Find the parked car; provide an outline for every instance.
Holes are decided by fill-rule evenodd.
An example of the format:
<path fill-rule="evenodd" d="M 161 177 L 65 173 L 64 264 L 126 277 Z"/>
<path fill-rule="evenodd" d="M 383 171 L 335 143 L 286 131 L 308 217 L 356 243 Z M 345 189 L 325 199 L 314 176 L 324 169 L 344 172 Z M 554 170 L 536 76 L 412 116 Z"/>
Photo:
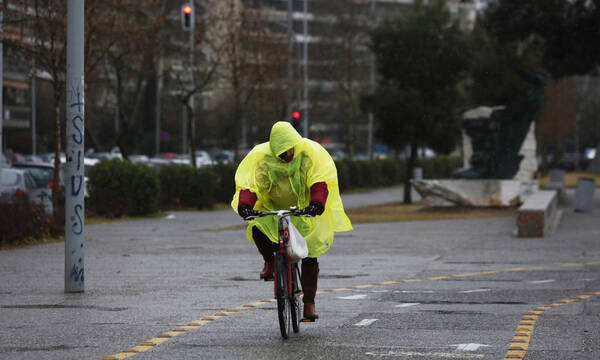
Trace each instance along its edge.
<path fill-rule="evenodd" d="M 211 157 L 214 163 L 215 162 L 229 163 L 234 161 L 234 153 L 232 150 L 216 149 L 210 152 Z"/>
<path fill-rule="evenodd" d="M 21 197 L 27 195 L 31 202 L 42 205 L 46 214 L 52 214 L 52 202 L 47 188 L 38 188 L 36 182 L 31 174 L 25 170 L 12 168 L 3 168 L 0 174 L 0 202 L 13 202 L 13 197 Z"/>
<path fill-rule="evenodd" d="M 13 165 L 14 168 L 26 171 L 34 179 L 37 196 L 43 198 L 44 204 L 45 207 L 52 211 L 52 192 L 54 177 L 54 168 L 53 164 L 37 163 L 38 164 L 30 163 L 18 163 Z M 62 166 L 59 172 L 59 197 L 58 199 L 60 204 L 64 204 L 65 200 L 64 173 Z M 48 204 L 44 202 L 47 200 Z"/>
<path fill-rule="evenodd" d="M 213 164 L 211 157 L 207 151 L 201 150 L 197 150 L 199 151 L 195 151 L 196 159 L 196 165 L 197 167 L 201 167 L 211 165 Z"/>

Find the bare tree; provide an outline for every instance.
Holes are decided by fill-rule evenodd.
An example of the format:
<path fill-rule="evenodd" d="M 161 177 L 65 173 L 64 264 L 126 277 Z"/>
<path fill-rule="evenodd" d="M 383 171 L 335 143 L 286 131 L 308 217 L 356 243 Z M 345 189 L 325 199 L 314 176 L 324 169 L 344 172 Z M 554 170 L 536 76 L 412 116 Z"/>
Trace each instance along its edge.
<path fill-rule="evenodd" d="M 339 112 L 343 116 L 346 123 L 348 157 L 353 158 L 356 150 L 356 131 L 357 123 L 361 115 L 360 102 L 360 96 L 368 90 L 369 61 L 368 40 L 369 19 L 367 15 L 369 11 L 368 3 L 349 0 L 328 0 L 329 13 L 334 14 L 330 27 L 330 33 L 328 37 L 331 43 L 333 61 L 330 70 L 334 77 L 339 92 L 341 108 Z"/>
<path fill-rule="evenodd" d="M 58 204 L 59 176 L 62 134 L 61 129 L 62 119 L 61 114 L 62 102 L 65 91 L 66 65 L 66 2 L 58 0 L 39 0 L 34 2 L 23 0 L 11 1 L 9 8 L 11 15 L 12 22 L 11 26 L 13 31 L 10 37 L 4 37 L 4 44 L 26 59 L 35 58 L 38 69 L 49 74 L 51 84 L 53 89 L 55 146 L 54 151 L 54 174 L 52 194 L 52 199 L 55 220 L 59 210 Z M 85 28 L 85 79 L 93 79 L 104 54 L 113 44 L 107 43 L 103 46 L 92 46 L 101 36 L 101 29 L 106 27 L 106 23 L 109 19 L 110 9 L 101 0 L 91 0 L 86 2 L 85 13 L 86 19 Z"/>
<path fill-rule="evenodd" d="M 247 145 L 248 133 L 251 118 L 260 119 L 260 115 L 249 113 L 249 109 L 267 113 L 266 104 L 277 106 L 277 102 L 281 101 L 285 98 L 283 89 L 284 77 L 282 58 L 284 59 L 286 39 L 283 33 L 269 30 L 269 23 L 260 9 L 260 4 L 253 8 L 243 6 L 240 2 L 233 0 L 221 1 L 219 19 L 225 19 L 216 25 L 216 32 L 220 35 L 221 63 L 219 70 L 219 77 L 226 80 L 230 93 L 232 106 L 231 117 L 231 137 L 236 156 L 242 144 Z M 266 117 L 262 117 L 263 121 L 257 120 L 257 125 L 264 121 L 269 121 Z"/>

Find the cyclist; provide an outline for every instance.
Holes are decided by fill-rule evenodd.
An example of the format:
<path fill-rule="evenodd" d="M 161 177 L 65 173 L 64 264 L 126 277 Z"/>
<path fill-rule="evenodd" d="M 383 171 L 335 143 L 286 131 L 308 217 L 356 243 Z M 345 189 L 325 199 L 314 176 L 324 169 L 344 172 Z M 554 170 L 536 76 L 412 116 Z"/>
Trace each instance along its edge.
<path fill-rule="evenodd" d="M 306 240 L 309 251 L 308 257 L 303 260 L 301 266 L 301 282 L 303 290 L 304 314 L 305 321 L 313 321 L 319 317 L 315 312 L 315 299 L 319 269 L 317 258 L 324 254 L 332 244 L 335 232 L 350 231 L 352 226 L 344 211 L 338 188 L 337 170 L 331 157 L 321 145 L 311 140 L 304 138 L 287 122 L 276 122 L 271 129 L 269 141 L 255 146 L 240 164 L 235 174 L 236 190 L 231 206 L 244 219 L 260 211 L 274 211 L 295 206 L 316 217 L 292 217 L 291 220 Z M 259 278 L 267 280 L 273 279 L 274 263 L 274 250 L 273 245 L 278 243 L 278 233 L 277 217 L 269 216 L 250 220 L 247 230 L 247 238 L 255 243 L 264 260 L 264 266 Z"/>

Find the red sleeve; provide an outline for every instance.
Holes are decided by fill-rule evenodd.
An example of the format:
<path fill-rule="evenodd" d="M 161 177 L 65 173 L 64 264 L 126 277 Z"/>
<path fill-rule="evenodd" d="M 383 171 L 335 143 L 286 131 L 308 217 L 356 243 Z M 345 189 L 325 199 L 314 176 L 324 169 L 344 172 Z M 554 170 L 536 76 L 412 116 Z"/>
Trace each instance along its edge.
<path fill-rule="evenodd" d="M 238 209 L 244 205 L 248 205 L 252 208 L 253 208 L 257 200 L 257 195 L 254 193 L 248 190 L 241 190 L 239 196 L 239 198 Z"/>
<path fill-rule="evenodd" d="M 311 187 L 311 202 L 315 201 L 320 202 L 323 206 L 324 209 L 325 207 L 328 195 L 328 190 L 326 182 L 319 182 L 314 184 Z"/>

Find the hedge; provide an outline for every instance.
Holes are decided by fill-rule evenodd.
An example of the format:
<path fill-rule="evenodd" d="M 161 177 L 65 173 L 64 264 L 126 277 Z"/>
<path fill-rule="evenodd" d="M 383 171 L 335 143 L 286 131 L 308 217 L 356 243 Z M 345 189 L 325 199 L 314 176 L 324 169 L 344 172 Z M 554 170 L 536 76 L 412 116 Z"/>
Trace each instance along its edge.
<path fill-rule="evenodd" d="M 90 212 L 111 217 L 119 217 L 125 215 L 141 215 L 155 213 L 158 209 L 158 202 L 160 191 L 160 186 L 156 170 L 141 164 L 133 164 L 128 161 L 121 161 L 117 159 L 101 161 L 89 170 L 88 191 L 90 196 L 87 207 Z"/>
<path fill-rule="evenodd" d="M 209 209 L 216 203 L 229 203 L 235 190 L 234 178 L 237 164 L 221 164 L 195 169 L 189 166 L 177 165 L 166 166 L 157 171 L 140 164 L 133 165 L 127 161 L 111 160 L 104 160 L 92 168 L 90 175 L 89 189 L 90 195 L 89 207 L 92 212 L 108 216 L 135 215 L 147 214 L 157 211 L 159 206 L 163 209 L 180 209 L 184 208 Z M 405 176 L 405 162 L 397 159 L 365 160 L 349 160 L 345 159 L 336 161 L 340 191 L 361 188 L 372 188 L 402 184 Z M 416 166 L 423 167 L 424 178 L 448 178 L 456 168 L 462 167 L 461 158 L 445 157 L 437 158 L 419 159 Z"/>
<path fill-rule="evenodd" d="M 6 246 L 23 244 L 32 239 L 40 239 L 58 235 L 52 223 L 52 218 L 45 215 L 43 206 L 32 202 L 24 195 L 18 197 L 13 195 L 3 194 L 0 197 L 0 230 L 0 248 Z"/>

